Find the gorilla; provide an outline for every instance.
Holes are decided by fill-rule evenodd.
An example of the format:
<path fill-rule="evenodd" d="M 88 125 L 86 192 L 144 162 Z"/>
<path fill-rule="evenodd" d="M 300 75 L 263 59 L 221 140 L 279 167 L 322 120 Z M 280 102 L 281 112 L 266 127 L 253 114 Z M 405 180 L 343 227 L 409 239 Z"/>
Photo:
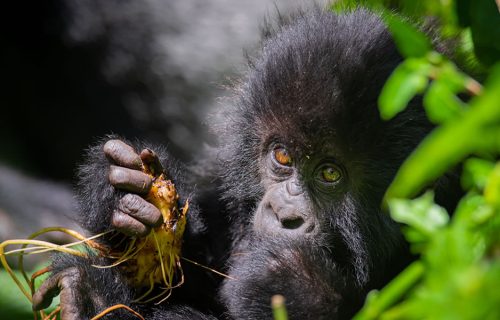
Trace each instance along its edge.
<path fill-rule="evenodd" d="M 109 135 L 87 151 L 87 160 L 79 169 L 78 195 L 81 213 L 80 224 L 92 234 L 116 229 L 122 237 L 104 237 L 98 241 L 113 245 L 122 238 L 145 236 L 160 219 L 159 210 L 142 197 L 151 189 L 151 178 L 141 171 L 141 150 L 148 150 L 175 182 L 182 203 L 189 199 L 188 225 L 183 239 L 183 257 L 227 274 L 226 278 L 183 260 L 184 285 L 174 289 L 170 298 L 160 304 L 138 304 L 133 302 L 136 292 L 127 283 L 119 268 L 94 268 L 93 264 L 110 264 L 104 257 L 83 258 L 60 254 L 53 256 L 50 278 L 43 283 L 32 299 L 34 311 L 46 307 L 55 295 L 60 294 L 63 319 L 88 319 L 114 304 L 127 304 L 148 319 L 272 319 L 270 300 L 273 295 L 283 294 L 290 319 L 342 319 L 351 317 L 361 306 L 368 290 L 379 288 L 407 265 L 412 258 L 397 225 L 380 208 L 383 195 L 402 162 L 431 128 L 418 99 L 413 100 L 406 110 L 390 121 L 381 121 L 376 104 L 383 84 L 402 59 L 388 31 L 379 16 L 362 9 L 344 13 L 334 13 L 316 9 L 280 19 L 278 25 L 267 27 L 259 54 L 249 58 L 248 69 L 242 80 L 234 84 L 234 94 L 211 119 L 218 143 L 201 150 L 194 163 L 181 164 L 170 155 L 165 147 Z M 105 317 L 134 320 L 132 313 L 117 309 Z"/>

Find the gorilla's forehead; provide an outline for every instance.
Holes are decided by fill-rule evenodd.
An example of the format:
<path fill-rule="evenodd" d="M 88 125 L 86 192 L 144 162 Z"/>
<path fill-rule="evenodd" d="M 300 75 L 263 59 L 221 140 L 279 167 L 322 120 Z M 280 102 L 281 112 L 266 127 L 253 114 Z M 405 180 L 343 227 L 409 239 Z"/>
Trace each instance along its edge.
<path fill-rule="evenodd" d="M 429 129 L 428 123 L 418 102 L 390 121 L 385 122 L 380 119 L 377 102 L 383 84 L 402 59 L 397 50 L 390 35 L 377 15 L 363 11 L 350 14 L 337 15 L 331 12 L 316 12 L 311 15 L 299 17 L 287 25 L 283 25 L 279 31 L 265 42 L 260 57 L 253 61 L 246 78 L 236 92 L 237 101 L 228 107 L 220 135 L 223 149 L 220 156 L 237 172 L 244 162 L 258 178 L 258 161 L 269 147 L 265 142 L 274 137 L 296 150 L 300 157 L 315 153 L 320 156 L 325 145 L 333 151 L 334 157 L 352 163 L 362 163 L 357 167 L 370 168 L 377 175 L 381 167 L 397 166 L 416 145 Z M 254 184 L 258 185 L 257 177 Z"/>
<path fill-rule="evenodd" d="M 294 137 L 307 143 L 319 136 L 343 136 L 358 140 L 363 139 L 356 136 L 361 126 L 366 134 L 371 135 L 381 126 L 376 103 L 381 87 L 400 59 L 399 55 L 388 33 L 380 19 L 372 13 L 362 12 L 357 14 L 338 16 L 329 12 L 317 12 L 310 16 L 297 18 L 294 22 L 282 27 L 275 37 L 265 42 L 261 56 L 250 71 L 242 96 L 243 110 L 247 110 L 246 118 L 265 125 L 262 130 L 279 132 L 283 136 Z"/>

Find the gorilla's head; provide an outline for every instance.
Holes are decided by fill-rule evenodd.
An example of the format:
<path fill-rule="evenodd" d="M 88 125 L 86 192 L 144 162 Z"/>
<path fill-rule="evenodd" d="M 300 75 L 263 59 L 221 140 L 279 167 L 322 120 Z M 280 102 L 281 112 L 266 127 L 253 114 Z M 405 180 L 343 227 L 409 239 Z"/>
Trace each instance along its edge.
<path fill-rule="evenodd" d="M 292 319 L 318 319 L 350 314 L 359 304 L 367 289 L 379 285 L 393 269 L 401 269 L 400 256 L 407 249 L 397 225 L 380 210 L 381 199 L 400 164 L 430 128 L 417 101 L 393 120 L 385 122 L 379 118 L 377 100 L 384 82 L 402 59 L 380 17 L 362 10 L 343 15 L 317 11 L 311 14 L 302 14 L 281 26 L 264 42 L 259 56 L 252 61 L 245 81 L 237 88 L 235 104 L 227 112 L 221 150 L 225 198 L 230 207 L 234 244 L 230 274 L 238 280 L 227 280 L 221 293 L 233 316 L 250 319 L 269 306 L 269 299 L 274 294 L 284 294 Z"/>

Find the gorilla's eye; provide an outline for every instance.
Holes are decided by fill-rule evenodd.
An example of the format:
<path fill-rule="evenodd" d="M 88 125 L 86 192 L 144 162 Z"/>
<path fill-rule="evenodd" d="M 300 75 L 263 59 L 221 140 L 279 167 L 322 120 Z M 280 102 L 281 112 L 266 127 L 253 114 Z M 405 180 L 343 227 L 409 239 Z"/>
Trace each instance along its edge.
<path fill-rule="evenodd" d="M 323 167 L 321 171 L 321 178 L 324 182 L 329 183 L 333 183 L 337 181 L 341 178 L 341 173 L 340 169 L 335 166 L 331 165 L 330 165 Z"/>
<path fill-rule="evenodd" d="M 292 164 L 292 158 L 289 153 L 284 147 L 280 146 L 278 146 L 273 150 L 273 154 L 274 158 L 278 163 L 279 164 L 285 166 L 291 166 Z"/>

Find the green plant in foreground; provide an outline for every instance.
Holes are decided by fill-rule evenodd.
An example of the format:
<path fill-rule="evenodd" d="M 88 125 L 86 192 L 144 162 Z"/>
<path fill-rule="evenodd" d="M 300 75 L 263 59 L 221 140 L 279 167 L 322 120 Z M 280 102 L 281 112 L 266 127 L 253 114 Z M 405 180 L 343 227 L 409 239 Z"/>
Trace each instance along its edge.
<path fill-rule="evenodd" d="M 276 320 L 287 320 L 288 316 L 285 304 L 285 299 L 283 296 L 279 295 L 274 295 L 271 299 L 271 305 L 273 313 L 273 319 Z"/>
<path fill-rule="evenodd" d="M 425 35 L 394 14 L 385 14 L 386 22 L 406 60 L 395 70 L 383 89 L 379 101 L 382 119 L 390 119 L 404 109 L 409 101 L 417 94 L 423 95 L 424 108 L 430 120 L 438 125 L 409 157 L 400 169 L 384 198 L 384 207 L 388 208 L 393 219 L 403 224 L 403 231 L 413 251 L 421 256 L 383 289 L 369 293 L 363 308 L 354 319 L 500 319 L 500 196 L 500 163 L 497 158 L 500 151 L 500 61 L 500 13 L 494 1 L 451 1 L 456 16 L 449 18 L 453 11 L 447 10 L 449 24 L 460 21 L 460 25 L 442 25 L 449 30 L 469 27 L 463 31 L 471 33 L 477 59 L 483 64 L 487 78 L 483 86 L 458 68 L 442 55 L 431 49 L 431 43 Z M 434 203 L 432 191 L 428 191 L 418 198 L 412 199 L 433 182 L 458 165 L 462 167 L 462 185 L 466 193 L 459 203 L 454 213 L 450 214 Z M 431 4 L 437 6 L 440 2 Z"/>

